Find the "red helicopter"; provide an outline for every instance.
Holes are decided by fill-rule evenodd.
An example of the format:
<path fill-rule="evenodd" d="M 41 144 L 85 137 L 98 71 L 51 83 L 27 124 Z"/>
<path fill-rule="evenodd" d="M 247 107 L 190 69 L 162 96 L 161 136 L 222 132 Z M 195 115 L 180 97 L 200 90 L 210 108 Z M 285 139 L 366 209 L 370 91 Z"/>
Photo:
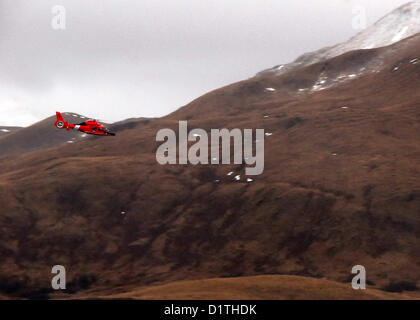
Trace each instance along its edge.
<path fill-rule="evenodd" d="M 56 115 L 57 119 L 55 123 L 55 126 L 60 129 L 65 129 L 68 131 L 71 129 L 73 129 L 89 134 L 101 136 L 115 136 L 115 133 L 111 132 L 106 128 L 95 120 L 88 120 L 88 121 L 77 124 L 71 124 L 66 122 L 60 112 L 56 112 Z"/>

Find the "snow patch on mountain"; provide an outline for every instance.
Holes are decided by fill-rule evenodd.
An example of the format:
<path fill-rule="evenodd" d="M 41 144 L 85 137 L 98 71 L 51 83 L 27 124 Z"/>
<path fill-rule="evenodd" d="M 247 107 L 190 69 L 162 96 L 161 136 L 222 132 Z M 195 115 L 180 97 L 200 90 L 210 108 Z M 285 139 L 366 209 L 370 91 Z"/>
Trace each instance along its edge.
<path fill-rule="evenodd" d="M 406 33 L 409 27 L 407 26 L 406 25 L 403 29 L 392 38 L 392 42 L 397 42 L 401 40 L 401 38 L 402 40 L 405 33 Z"/>

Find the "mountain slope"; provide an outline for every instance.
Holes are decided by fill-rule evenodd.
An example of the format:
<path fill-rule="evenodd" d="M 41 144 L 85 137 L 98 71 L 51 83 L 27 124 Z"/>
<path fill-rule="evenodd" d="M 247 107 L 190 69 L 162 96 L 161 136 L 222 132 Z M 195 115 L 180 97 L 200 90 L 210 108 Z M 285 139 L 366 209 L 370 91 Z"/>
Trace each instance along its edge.
<path fill-rule="evenodd" d="M 0 137 L 11 134 L 11 133 L 16 132 L 16 131 L 21 129 L 21 127 L 12 127 L 4 126 L 0 126 Z"/>
<path fill-rule="evenodd" d="M 396 9 L 368 28 L 362 31 L 346 42 L 330 47 L 323 48 L 314 52 L 307 53 L 297 58 L 294 62 L 284 65 L 277 66 L 273 68 L 260 72 L 258 76 L 273 74 L 280 75 L 296 68 L 302 67 L 332 58 L 353 50 L 377 48 L 387 46 L 414 35 L 420 32 L 420 1 L 412 1 Z"/>
<path fill-rule="evenodd" d="M 58 146 L 65 144 L 71 144 L 86 139 L 96 138 L 74 130 L 69 131 L 57 129 L 54 125 L 56 119 L 55 115 L 26 128 L 20 128 L 0 127 L 0 158 L 4 158 L 17 155 Z M 141 118 L 133 118 L 111 124 L 103 124 L 112 131 L 118 133 L 124 130 L 133 128 L 142 124 L 148 123 L 151 119 Z M 78 114 L 77 113 L 63 113 L 65 120 L 71 123 L 79 123 L 85 121 L 87 118 Z"/>
<path fill-rule="evenodd" d="M 18 155 L 24 153 L 47 148 L 61 145 L 67 143 L 71 143 L 86 136 L 79 132 L 73 131 L 58 130 L 54 125 L 57 117 L 53 116 L 28 127 L 13 131 L 9 134 L 4 136 L 0 136 L 0 158 Z M 73 113 L 65 113 L 63 114 L 67 121 L 74 123 L 78 123 L 87 118 Z"/>

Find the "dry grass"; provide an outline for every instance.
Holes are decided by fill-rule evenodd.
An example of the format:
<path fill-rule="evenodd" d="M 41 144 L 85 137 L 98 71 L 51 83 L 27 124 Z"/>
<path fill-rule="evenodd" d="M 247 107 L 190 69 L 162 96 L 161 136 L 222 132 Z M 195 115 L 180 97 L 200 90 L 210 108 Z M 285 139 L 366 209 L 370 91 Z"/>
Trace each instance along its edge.
<path fill-rule="evenodd" d="M 375 289 L 357 290 L 352 289 L 350 284 L 344 284 L 321 279 L 294 276 L 272 275 L 265 276 L 198 280 L 192 281 L 183 281 L 157 286 L 145 287 L 119 294 L 100 296 L 98 298 L 111 299 L 131 299 L 154 300 L 334 300 L 338 299 L 343 300 L 374 300 L 379 299 L 383 300 L 390 299 L 416 299 L 412 296 L 401 294 L 389 293 Z"/>

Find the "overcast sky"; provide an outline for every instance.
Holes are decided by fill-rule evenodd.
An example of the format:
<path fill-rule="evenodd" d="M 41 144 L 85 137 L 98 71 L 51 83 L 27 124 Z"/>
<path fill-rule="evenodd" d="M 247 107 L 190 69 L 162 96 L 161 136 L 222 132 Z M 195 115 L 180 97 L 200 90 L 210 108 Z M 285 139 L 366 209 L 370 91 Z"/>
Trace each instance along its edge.
<path fill-rule="evenodd" d="M 28 125 L 53 114 L 57 110 L 74 112 L 109 121 L 116 121 L 131 117 L 143 117 L 163 116 L 207 92 L 227 84 L 249 78 L 264 69 L 294 60 L 300 54 L 345 41 L 359 31 L 352 27 L 355 6 L 363 6 L 366 10 L 367 24 L 371 25 L 382 16 L 408 1 L 402 0 L 177 0 L 0 0 L 0 125 Z M 51 13 L 55 4 L 65 7 L 65 30 L 54 30 L 51 23 L 57 13 Z"/>

